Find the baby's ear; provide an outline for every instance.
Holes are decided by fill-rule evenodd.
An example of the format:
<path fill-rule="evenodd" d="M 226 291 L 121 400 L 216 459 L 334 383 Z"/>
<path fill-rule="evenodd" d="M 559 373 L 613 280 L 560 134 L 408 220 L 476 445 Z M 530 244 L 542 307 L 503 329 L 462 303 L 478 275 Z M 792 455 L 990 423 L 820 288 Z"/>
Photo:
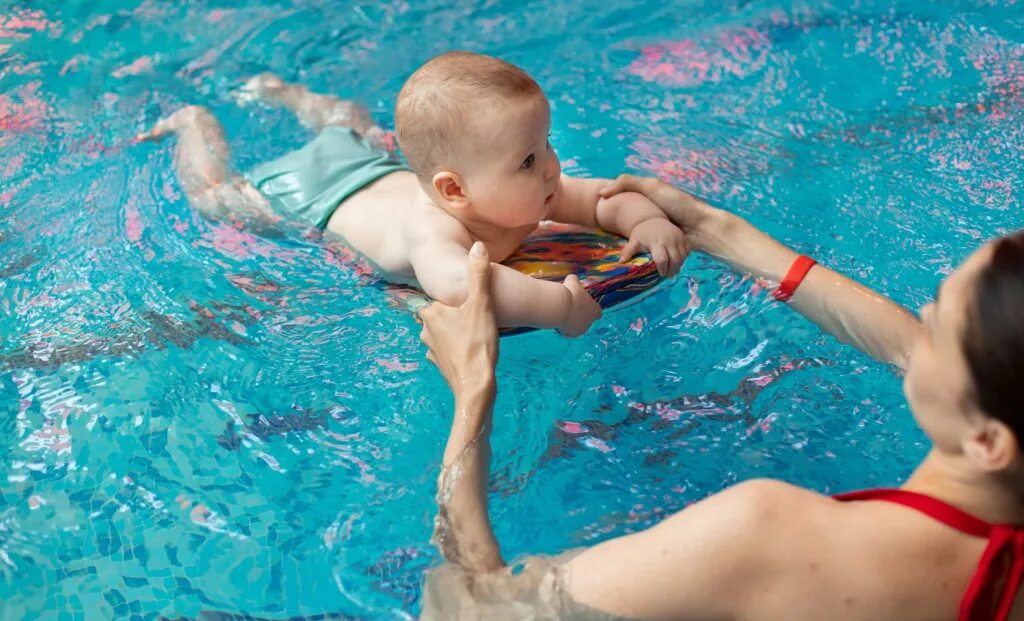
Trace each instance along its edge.
<path fill-rule="evenodd" d="M 444 202 L 446 206 L 457 209 L 468 207 L 468 199 L 465 194 L 462 184 L 462 179 L 458 174 L 448 171 L 442 171 L 435 174 L 432 180 L 432 185 L 439 199 Z"/>

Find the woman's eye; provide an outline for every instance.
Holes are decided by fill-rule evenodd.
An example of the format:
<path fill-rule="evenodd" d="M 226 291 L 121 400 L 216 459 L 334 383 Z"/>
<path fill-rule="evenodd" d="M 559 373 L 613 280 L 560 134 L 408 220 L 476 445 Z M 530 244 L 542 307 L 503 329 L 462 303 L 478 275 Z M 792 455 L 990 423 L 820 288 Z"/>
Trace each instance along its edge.
<path fill-rule="evenodd" d="M 535 154 L 530 154 L 523 162 L 521 166 L 522 169 L 527 170 L 532 169 L 534 165 L 535 161 Z"/>

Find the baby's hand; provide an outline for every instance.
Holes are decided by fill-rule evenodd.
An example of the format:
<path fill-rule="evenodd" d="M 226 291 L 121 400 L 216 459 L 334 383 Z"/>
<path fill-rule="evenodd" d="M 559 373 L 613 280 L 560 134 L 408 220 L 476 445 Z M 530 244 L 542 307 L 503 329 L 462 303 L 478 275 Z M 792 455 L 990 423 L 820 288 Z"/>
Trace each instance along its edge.
<path fill-rule="evenodd" d="M 642 221 L 631 229 L 629 241 L 621 253 L 620 262 L 625 262 L 632 258 L 641 247 L 650 252 L 657 266 L 659 274 L 665 277 L 672 277 L 676 275 L 690 251 L 688 240 L 682 230 L 665 218 L 657 217 Z"/>
<path fill-rule="evenodd" d="M 571 293 L 571 304 L 559 330 L 564 336 L 575 337 L 585 333 L 594 322 L 602 316 L 602 309 L 583 287 L 575 275 L 571 275 L 564 280 L 564 285 Z"/>

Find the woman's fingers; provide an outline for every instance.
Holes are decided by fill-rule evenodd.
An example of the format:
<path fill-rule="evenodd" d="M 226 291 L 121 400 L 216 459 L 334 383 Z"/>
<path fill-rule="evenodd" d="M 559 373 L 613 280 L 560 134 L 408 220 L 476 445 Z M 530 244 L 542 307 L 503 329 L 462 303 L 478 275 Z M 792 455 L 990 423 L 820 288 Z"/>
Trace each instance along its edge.
<path fill-rule="evenodd" d="M 434 302 L 426 306 L 419 309 L 417 313 L 420 319 L 424 324 L 428 321 L 433 319 L 434 316 L 436 316 L 438 303 Z"/>
<path fill-rule="evenodd" d="M 606 198 L 622 192 L 632 191 L 645 194 L 651 190 L 657 182 L 656 179 L 640 177 L 628 174 L 623 174 L 618 177 L 599 191 L 599 195 Z"/>
<path fill-rule="evenodd" d="M 468 285 L 467 302 L 472 300 L 489 305 L 491 296 L 490 281 L 491 276 L 489 256 L 485 245 L 479 241 L 474 243 L 469 253 L 467 281 Z"/>

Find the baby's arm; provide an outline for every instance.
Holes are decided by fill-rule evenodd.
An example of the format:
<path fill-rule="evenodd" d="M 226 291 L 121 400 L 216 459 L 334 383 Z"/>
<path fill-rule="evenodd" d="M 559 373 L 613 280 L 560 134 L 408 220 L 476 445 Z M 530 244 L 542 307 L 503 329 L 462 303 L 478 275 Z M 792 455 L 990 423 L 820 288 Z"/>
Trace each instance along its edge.
<path fill-rule="evenodd" d="M 561 181 L 561 195 L 551 214 L 551 218 L 557 221 L 579 224 L 592 227 L 597 226 L 630 239 L 623 253 L 622 261 L 629 260 L 640 246 L 650 251 L 662 275 L 674 277 L 689 251 L 684 234 L 674 225 L 657 205 L 641 194 L 632 192 L 624 192 L 608 198 L 601 198 L 597 192 L 607 183 L 602 179 L 579 179 L 563 175 Z"/>
<path fill-rule="evenodd" d="M 641 222 L 653 218 L 668 218 L 657 205 L 639 193 L 625 192 L 606 199 L 599 196 L 599 191 L 611 181 L 603 179 L 583 179 L 562 175 L 560 196 L 551 214 L 551 219 L 560 222 L 577 224 L 593 227 L 599 227 L 628 238 L 631 229 Z M 622 200 L 613 200 L 621 196 Z"/>
<path fill-rule="evenodd" d="M 492 297 L 498 327 L 525 327 L 557 329 L 567 336 L 577 336 L 585 332 L 601 314 L 600 308 L 573 276 L 563 284 L 533 278 L 500 264 L 492 263 Z M 447 239 L 417 243 L 410 258 L 419 285 L 432 298 L 449 306 L 460 306 L 467 296 L 466 268 L 468 250 L 459 243 Z"/>

